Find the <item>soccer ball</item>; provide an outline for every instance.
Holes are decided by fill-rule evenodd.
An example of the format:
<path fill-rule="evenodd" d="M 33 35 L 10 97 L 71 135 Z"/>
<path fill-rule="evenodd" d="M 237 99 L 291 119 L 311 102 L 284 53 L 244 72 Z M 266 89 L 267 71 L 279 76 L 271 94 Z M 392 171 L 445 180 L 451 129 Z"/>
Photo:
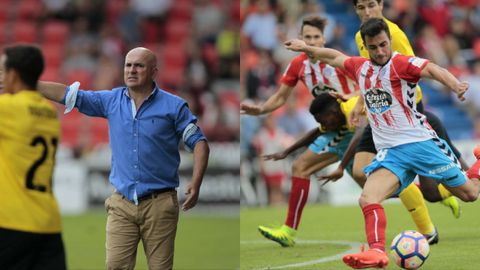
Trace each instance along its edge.
<path fill-rule="evenodd" d="M 397 265 L 404 269 L 416 269 L 420 267 L 425 261 L 428 258 L 430 250 L 429 245 L 427 239 L 423 235 L 418 232 L 409 230 L 410 231 L 405 231 L 397 235 L 393 240 L 390 249 L 390 255 Z"/>

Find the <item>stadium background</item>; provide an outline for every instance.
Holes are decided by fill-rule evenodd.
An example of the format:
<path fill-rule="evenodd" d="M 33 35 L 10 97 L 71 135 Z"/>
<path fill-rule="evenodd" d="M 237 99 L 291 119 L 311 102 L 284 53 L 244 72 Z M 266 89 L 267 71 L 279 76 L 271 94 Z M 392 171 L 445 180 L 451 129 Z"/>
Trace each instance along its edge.
<path fill-rule="evenodd" d="M 262 177 L 257 149 L 265 145 L 255 136 L 273 121 L 272 133 L 284 133 L 283 139 L 276 139 L 275 143 L 285 147 L 305 132 L 317 125 L 308 112 L 312 94 L 299 82 L 286 104 L 271 116 L 256 117 L 240 115 L 241 178 L 240 252 L 242 269 L 279 269 L 289 265 L 298 269 L 338 269 L 342 263 L 312 264 L 311 268 L 295 263 L 318 260 L 332 252 L 337 255 L 340 251 L 329 251 L 328 245 L 313 245 L 315 240 L 353 240 L 364 241 L 363 224 L 357 204 L 360 190 L 350 177 L 346 176 L 334 184 L 330 183 L 323 187 L 316 181 L 312 181 L 309 195 L 298 237 L 304 241 L 293 249 L 280 249 L 278 245 L 264 239 L 255 228 L 259 225 L 280 226 L 286 216 L 290 182 L 291 165 L 296 153 L 286 159 L 278 171 L 287 174 L 282 184 L 282 199 L 274 198 L 269 202 L 266 183 Z M 470 87 L 466 102 L 461 103 L 439 84 L 426 80 L 421 82 L 425 107 L 441 118 L 450 136 L 469 164 L 473 163 L 472 149 L 480 139 L 480 19 L 480 0 L 384 0 L 384 16 L 399 25 L 406 34 L 417 56 L 429 59 L 452 72 L 458 79 L 469 81 Z M 283 41 L 298 37 L 301 20 L 306 15 L 317 14 L 329 19 L 325 30 L 326 46 L 340 50 L 349 55 L 358 55 L 354 37 L 360 25 L 351 0 L 241 0 L 241 33 L 240 52 L 242 57 L 240 75 L 240 95 L 242 101 L 263 102 L 279 88 L 278 81 L 290 61 L 297 53 L 285 50 L 282 45 Z M 469 219 L 478 212 L 478 203 L 466 206 L 464 202 L 464 217 L 453 223 L 447 209 L 437 204 L 429 204 L 434 222 L 440 226 L 440 234 L 449 239 L 445 246 L 436 248 L 435 257 L 445 260 L 435 265 L 435 259 L 430 259 L 433 268 L 423 267 L 427 269 L 445 269 L 441 265 L 455 269 L 476 269 L 475 264 L 479 263 L 474 254 L 450 256 L 438 249 L 462 250 L 473 242 L 457 243 L 453 235 L 458 236 L 464 241 L 466 236 L 475 238 L 479 235 L 470 233 L 471 226 L 476 226 Z M 415 228 L 402 206 L 387 206 L 395 221 L 389 222 L 387 240 L 401 230 Z M 249 20 L 255 21 L 256 29 L 246 31 L 245 26 Z M 334 165 L 316 174 L 321 175 L 332 169 Z M 471 263 L 457 263 L 467 257 Z M 350 211 L 358 214 L 350 219 Z"/>
<path fill-rule="evenodd" d="M 160 65 L 156 80 L 160 87 L 186 99 L 191 109 L 199 118 L 199 124 L 209 139 L 211 150 L 210 163 L 202 186 L 199 204 L 195 209 L 181 214 L 176 246 L 175 269 L 233 269 L 239 266 L 238 250 L 239 198 L 239 78 L 239 1 L 213 0 L 51 0 L 0 0 L 0 46 L 21 42 L 38 44 L 42 48 L 46 61 L 46 69 L 41 79 L 69 84 L 80 80 L 82 89 L 108 89 L 123 85 L 123 63 L 125 54 L 133 47 L 142 46 L 149 48 L 156 54 Z M 64 235 L 69 269 L 104 269 L 105 221 L 106 217 L 102 202 L 112 191 L 112 187 L 108 182 L 110 155 L 106 119 L 85 117 L 76 111 L 64 116 L 62 106 L 58 106 L 62 129 L 61 146 L 58 151 L 55 175 L 55 193 L 59 201 L 64 220 Z M 185 183 L 192 174 L 192 155 L 182 151 L 181 178 L 179 197 L 183 201 Z M 146 263 L 140 246 L 136 269 L 146 269 Z"/>

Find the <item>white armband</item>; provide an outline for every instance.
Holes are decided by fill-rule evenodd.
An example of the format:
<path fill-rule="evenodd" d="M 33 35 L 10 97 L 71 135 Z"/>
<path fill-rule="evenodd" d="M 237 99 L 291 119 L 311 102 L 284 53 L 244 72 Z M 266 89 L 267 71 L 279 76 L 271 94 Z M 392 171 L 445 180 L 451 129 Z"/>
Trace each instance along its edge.
<path fill-rule="evenodd" d="M 75 106 L 78 92 L 80 84 L 77 80 L 76 82 L 69 86 L 69 91 L 65 99 L 65 109 L 64 114 L 67 114 L 72 111 Z"/>
<path fill-rule="evenodd" d="M 182 138 L 183 138 L 184 145 L 186 150 L 190 152 L 193 152 L 193 148 L 192 150 L 187 144 L 188 139 L 194 134 L 196 133 L 199 128 L 198 127 L 198 126 L 193 123 L 191 123 L 187 125 L 187 126 L 184 130 Z"/>

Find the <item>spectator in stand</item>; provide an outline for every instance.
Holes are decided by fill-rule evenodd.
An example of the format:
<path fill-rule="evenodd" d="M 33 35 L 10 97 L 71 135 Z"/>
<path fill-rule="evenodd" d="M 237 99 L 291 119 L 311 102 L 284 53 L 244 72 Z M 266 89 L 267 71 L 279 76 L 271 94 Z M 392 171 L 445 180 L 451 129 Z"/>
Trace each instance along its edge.
<path fill-rule="evenodd" d="M 273 205 L 281 205 L 285 203 L 285 196 L 282 190 L 282 185 L 287 178 L 287 174 L 285 170 L 287 167 L 284 160 L 275 161 L 273 160 L 264 160 L 262 156 L 282 151 L 290 144 L 291 140 L 287 134 L 277 127 L 274 116 L 270 114 L 263 119 L 263 125 L 256 136 L 254 137 L 253 142 L 257 153 L 261 175 L 266 185 L 268 197 L 268 204 Z"/>
<path fill-rule="evenodd" d="M 192 24 L 194 28 L 196 39 L 202 43 L 215 43 L 218 34 L 223 27 L 224 23 L 224 18 L 222 12 L 217 5 L 216 5 L 209 0 L 196 0 L 193 12 Z"/>
<path fill-rule="evenodd" d="M 279 116 L 277 120 L 277 124 L 282 130 L 295 139 L 297 139 L 302 135 L 306 133 L 312 127 L 310 123 L 307 119 L 312 119 L 314 127 L 315 125 L 315 121 L 307 111 L 303 109 L 297 108 L 297 100 L 293 94 L 292 98 L 288 99 L 286 103 L 286 110 L 281 114 Z"/>
<path fill-rule="evenodd" d="M 257 9 L 256 11 L 248 15 L 243 25 L 242 33 L 251 44 L 254 48 L 259 49 L 269 50 L 270 51 L 274 49 L 278 46 L 277 31 L 277 19 L 274 13 L 271 11 L 269 1 L 267 0 L 258 0 L 256 5 Z"/>
<path fill-rule="evenodd" d="M 249 98 L 259 98 L 260 100 L 264 100 L 268 99 L 272 95 L 273 95 L 276 89 L 276 83 L 277 77 L 276 68 L 271 56 L 270 52 L 265 50 L 261 50 L 258 54 L 258 60 L 256 65 L 250 70 L 247 75 L 247 89 Z"/>

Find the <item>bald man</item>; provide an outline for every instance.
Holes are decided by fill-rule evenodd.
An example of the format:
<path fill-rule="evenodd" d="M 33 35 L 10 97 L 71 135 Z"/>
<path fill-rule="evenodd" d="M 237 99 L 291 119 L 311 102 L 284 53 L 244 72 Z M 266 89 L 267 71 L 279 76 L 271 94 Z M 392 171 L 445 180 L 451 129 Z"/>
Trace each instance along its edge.
<path fill-rule="evenodd" d="M 38 87 L 43 96 L 66 105 L 66 113 L 76 107 L 80 112 L 90 116 L 107 118 L 109 125 L 109 138 L 112 151 L 112 161 L 109 179 L 116 191 L 104 202 L 107 211 L 106 242 L 106 261 L 107 269 L 134 269 L 138 243 L 142 238 L 149 269 L 173 269 L 174 242 L 177 228 L 179 208 L 176 189 L 179 185 L 178 169 L 180 161 L 178 146 L 181 140 L 188 151 L 193 151 L 194 161 L 192 180 L 187 186 L 186 199 L 182 206 L 184 212 L 196 205 L 202 180 L 208 162 L 209 148 L 205 137 L 196 123 L 197 119 L 188 108 L 188 104 L 182 99 L 159 88 L 153 80 L 158 72 L 156 57 L 149 49 L 138 47 L 128 52 L 125 59 L 124 72 L 124 80 L 126 87 L 120 87 L 109 90 L 91 91 L 79 90 L 79 83 L 76 82 L 69 86 L 63 84 L 50 82 L 40 82 Z"/>

